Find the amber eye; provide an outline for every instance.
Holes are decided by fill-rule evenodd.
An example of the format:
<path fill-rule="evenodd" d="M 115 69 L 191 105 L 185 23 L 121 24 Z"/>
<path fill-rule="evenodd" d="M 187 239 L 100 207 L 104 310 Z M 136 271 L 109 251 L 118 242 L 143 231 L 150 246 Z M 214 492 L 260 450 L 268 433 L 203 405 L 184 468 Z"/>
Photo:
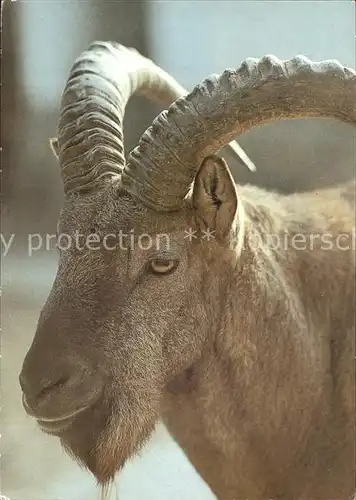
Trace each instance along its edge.
<path fill-rule="evenodd" d="M 154 259 L 149 263 L 149 267 L 151 271 L 155 274 L 167 274 L 171 272 L 177 268 L 178 262 L 177 260 L 163 259 Z"/>

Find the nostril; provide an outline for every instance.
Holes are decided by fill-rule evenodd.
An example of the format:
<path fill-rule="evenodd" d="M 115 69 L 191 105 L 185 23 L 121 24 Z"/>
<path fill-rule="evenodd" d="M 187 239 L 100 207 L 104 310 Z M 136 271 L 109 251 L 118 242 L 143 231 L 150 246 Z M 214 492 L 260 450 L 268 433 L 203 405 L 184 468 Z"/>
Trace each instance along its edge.
<path fill-rule="evenodd" d="M 60 389 L 67 384 L 70 378 L 69 376 L 62 376 L 55 382 L 50 382 L 40 390 L 39 391 L 36 395 L 36 399 L 41 400 L 39 399 L 43 399 L 49 394 Z"/>
<path fill-rule="evenodd" d="M 88 366 L 81 362 L 74 364 L 71 359 L 69 363 L 66 361 L 59 363 L 54 366 L 42 365 L 39 367 L 33 363 L 26 365 L 20 377 L 20 383 L 23 390 L 22 395 L 22 404 L 26 413 L 30 416 L 42 421 L 52 421 L 63 419 L 64 416 L 73 415 L 85 408 L 101 395 L 105 382 L 105 377 L 97 370 L 90 370 Z"/>
<path fill-rule="evenodd" d="M 54 393 L 60 392 L 62 388 L 69 384 L 71 377 L 70 375 L 64 375 L 60 376 L 54 381 L 47 378 L 37 379 L 24 377 L 21 373 L 19 379 L 23 394 L 25 403 L 28 408 L 34 410 L 47 399 L 47 397 Z"/>

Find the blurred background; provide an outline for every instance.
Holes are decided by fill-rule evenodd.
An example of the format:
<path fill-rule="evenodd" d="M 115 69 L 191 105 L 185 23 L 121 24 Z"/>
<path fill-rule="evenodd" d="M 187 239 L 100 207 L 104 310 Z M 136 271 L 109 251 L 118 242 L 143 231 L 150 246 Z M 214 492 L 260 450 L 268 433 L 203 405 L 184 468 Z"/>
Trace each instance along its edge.
<path fill-rule="evenodd" d="M 313 60 L 336 58 L 346 65 L 355 68 L 355 47 L 354 4 L 351 0 L 333 1 L 243 1 L 203 0 L 169 1 L 137 0 L 119 1 L 13 0 L 3 4 L 2 101 L 2 126 L 3 170 L 2 235 L 7 242 L 13 233 L 12 247 L 5 257 L 2 244 L 2 332 L 1 493 L 13 500 L 92 500 L 100 498 L 92 478 L 63 453 L 57 440 L 43 435 L 22 410 L 18 376 L 24 356 L 31 342 L 40 310 L 50 289 L 56 270 L 57 256 L 55 251 L 38 251 L 29 257 L 27 246 L 28 233 L 54 234 L 62 199 L 62 188 L 57 164 L 48 145 L 49 137 L 55 135 L 61 94 L 73 61 L 94 39 L 115 40 L 137 49 L 160 65 L 189 90 L 208 74 L 220 72 L 227 67 L 237 67 L 246 58 L 273 54 L 284 60 L 301 53 Z M 237 139 L 257 167 L 257 173 L 251 173 L 235 157 L 225 154 L 235 178 L 240 183 L 251 182 L 284 192 L 312 189 L 349 179 L 355 175 L 355 132 L 350 126 L 327 120 L 314 119 L 282 122 L 259 127 Z M 213 500 L 214 496 L 198 476 L 162 426 L 158 425 L 156 433 L 141 455 L 128 464 L 118 480 L 112 498 L 123 500 L 182 500 Z M 135 96 L 129 104 L 125 120 L 126 151 L 130 150 L 161 108 Z"/>

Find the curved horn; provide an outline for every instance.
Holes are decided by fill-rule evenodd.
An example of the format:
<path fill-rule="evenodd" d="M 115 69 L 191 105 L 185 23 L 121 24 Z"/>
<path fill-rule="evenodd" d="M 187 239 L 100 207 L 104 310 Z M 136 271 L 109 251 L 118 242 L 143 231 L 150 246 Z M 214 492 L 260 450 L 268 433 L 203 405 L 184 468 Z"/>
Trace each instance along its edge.
<path fill-rule="evenodd" d="M 226 70 L 220 76 L 212 75 L 194 88 L 186 97 L 180 98 L 158 116 L 142 136 L 137 147 L 130 154 L 128 164 L 123 171 L 121 181 L 124 188 L 148 206 L 158 211 L 173 211 L 179 209 L 185 196 L 204 157 L 212 153 L 226 144 L 235 136 L 257 125 L 274 120 L 307 117 L 329 117 L 356 124 L 356 75 L 354 70 L 345 67 L 335 60 L 313 62 L 302 55 L 283 62 L 274 56 L 266 56 L 261 59 L 247 58 L 237 70 Z"/>
<path fill-rule="evenodd" d="M 88 191 L 98 185 L 99 179 L 115 177 L 120 173 L 125 164 L 123 136 L 123 121 L 126 103 L 135 92 L 141 93 L 161 102 L 169 104 L 186 93 L 176 80 L 148 59 L 142 56 L 134 49 L 130 49 L 115 43 L 93 42 L 89 47 L 75 62 L 71 70 L 62 98 L 61 113 L 58 130 L 58 140 L 56 149 L 61 167 L 65 193 Z"/>
<path fill-rule="evenodd" d="M 94 42 L 75 62 L 71 70 L 62 98 L 58 139 L 52 140 L 51 145 L 61 165 L 65 193 L 87 191 L 98 185 L 98 181 L 103 178 L 110 178 L 119 175 L 125 164 L 123 133 L 123 119 L 126 105 L 131 96 L 137 92 L 166 105 L 170 104 L 176 99 L 187 94 L 186 90 L 170 75 L 135 50 L 113 42 Z M 254 166 L 242 149 L 233 140 L 231 148 L 252 171 Z"/>

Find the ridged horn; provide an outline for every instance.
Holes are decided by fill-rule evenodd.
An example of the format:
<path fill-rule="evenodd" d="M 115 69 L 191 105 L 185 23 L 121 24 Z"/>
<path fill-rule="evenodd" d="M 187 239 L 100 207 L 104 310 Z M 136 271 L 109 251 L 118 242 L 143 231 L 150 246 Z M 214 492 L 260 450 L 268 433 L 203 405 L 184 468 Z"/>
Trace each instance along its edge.
<path fill-rule="evenodd" d="M 214 75 L 207 78 L 186 96 L 177 100 L 157 117 L 141 138 L 137 147 L 130 153 L 128 162 L 122 173 L 121 184 L 144 204 L 158 211 L 174 211 L 180 208 L 201 163 L 204 158 L 226 144 L 235 136 L 265 122 L 282 119 L 294 119 L 304 117 L 328 117 L 355 124 L 356 118 L 356 76 L 355 71 L 342 65 L 336 60 L 313 62 L 302 55 L 283 62 L 271 54 L 259 59 L 247 58 L 237 70 L 225 70 L 220 76 Z"/>
<path fill-rule="evenodd" d="M 87 192 L 99 186 L 102 180 L 119 176 L 125 164 L 123 130 L 123 120 L 126 105 L 131 96 L 136 92 L 168 106 L 176 99 L 187 94 L 186 90 L 170 75 L 134 49 L 125 47 L 115 42 L 97 42 L 92 43 L 89 47 L 75 62 L 72 68 L 62 96 L 61 113 L 58 130 L 58 139 L 52 140 L 51 144 L 60 162 L 65 193 Z M 251 168 L 249 159 L 237 144 L 232 144 L 232 148 L 245 164 Z"/>

